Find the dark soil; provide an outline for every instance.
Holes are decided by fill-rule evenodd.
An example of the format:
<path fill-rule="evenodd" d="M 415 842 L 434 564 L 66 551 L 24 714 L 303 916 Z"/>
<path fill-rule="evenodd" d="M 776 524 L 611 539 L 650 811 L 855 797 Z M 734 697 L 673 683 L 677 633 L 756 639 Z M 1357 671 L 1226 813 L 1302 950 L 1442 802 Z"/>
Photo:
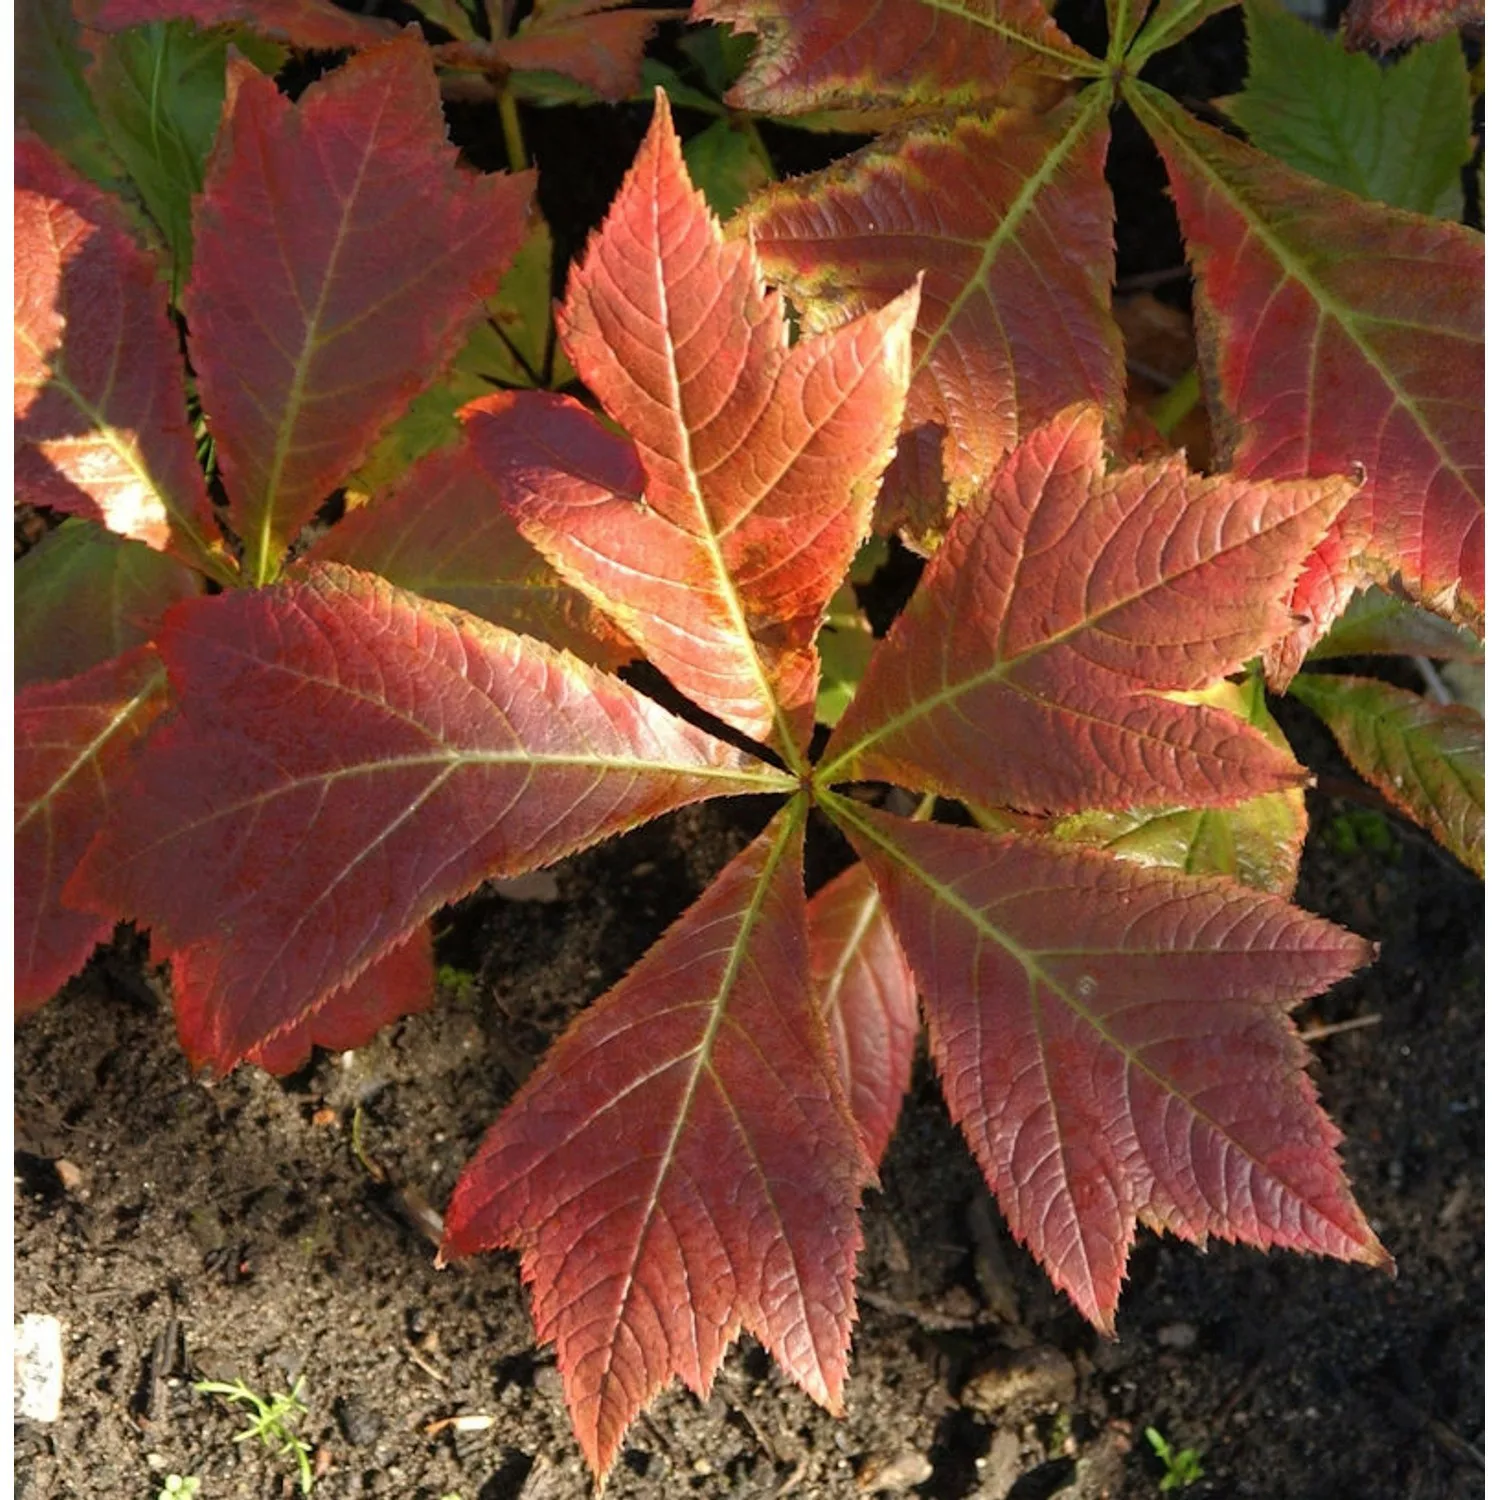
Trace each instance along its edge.
<path fill-rule="evenodd" d="M 501 1255 L 436 1272 L 422 1207 L 439 1208 L 482 1131 L 572 1012 L 617 978 L 754 830 L 752 807 L 691 810 L 559 867 L 557 900 L 545 904 L 479 896 L 455 913 L 444 945 L 474 954 L 477 973 L 355 1055 L 321 1056 L 299 1076 L 279 1081 L 248 1067 L 217 1083 L 193 1078 L 176 1045 L 170 1015 L 126 936 L 18 1035 L 17 1308 L 63 1320 L 67 1369 L 62 1421 L 18 1428 L 19 1497 L 154 1497 L 165 1472 L 202 1477 L 202 1500 L 291 1494 L 291 1463 L 232 1440 L 242 1420 L 190 1386 L 193 1378 L 241 1378 L 264 1394 L 304 1377 L 320 1495 L 509 1500 L 588 1494 L 549 1353 L 535 1349 L 514 1260 Z M 1134 1254 L 1115 1344 L 1096 1337 L 1007 1235 L 922 1063 L 877 1192 L 869 1195 L 847 1419 L 818 1410 L 746 1339 L 733 1349 L 707 1406 L 675 1389 L 633 1427 L 612 1496 L 857 1496 L 884 1486 L 897 1495 L 1096 1499 L 1155 1495 L 1161 1469 L 1142 1439 L 1145 1425 L 1203 1453 L 1202 1497 L 1478 1497 L 1482 1422 L 1481 886 L 1406 824 L 1348 817 L 1357 808 L 1317 801 L 1301 901 L 1384 943 L 1379 964 L 1302 1012 L 1302 1026 L 1379 1015 L 1379 1023 L 1314 1042 L 1321 1095 L 1349 1138 L 1344 1153 L 1358 1196 L 1402 1269 L 1396 1281 L 1364 1269 L 1216 1244 L 1208 1253 L 1146 1235 Z M 493 1416 L 486 1432 L 433 1426 L 459 1413 Z M 352 1148 L 355 1110 L 361 1111 L 363 1163 Z M 1344 854 L 1352 823 L 1364 842 Z"/>

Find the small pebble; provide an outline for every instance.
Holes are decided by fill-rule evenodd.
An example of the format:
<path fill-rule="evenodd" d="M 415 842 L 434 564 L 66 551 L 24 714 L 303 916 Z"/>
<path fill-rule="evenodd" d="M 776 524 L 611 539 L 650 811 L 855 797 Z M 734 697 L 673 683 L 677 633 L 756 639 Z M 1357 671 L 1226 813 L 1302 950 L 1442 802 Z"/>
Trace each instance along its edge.
<path fill-rule="evenodd" d="M 856 1486 L 863 1493 L 878 1493 L 884 1491 L 906 1492 L 930 1478 L 934 1469 L 926 1455 L 915 1451 L 909 1451 L 888 1460 L 873 1458 L 862 1464 L 856 1477 Z"/>
<path fill-rule="evenodd" d="M 975 1462 L 980 1474 L 979 1489 L 973 1493 L 985 1500 L 1006 1500 L 1024 1470 L 1020 1435 L 1012 1429 L 1002 1428 L 994 1434 L 987 1455 Z"/>
<path fill-rule="evenodd" d="M 1196 1343 L 1198 1336 L 1198 1329 L 1194 1324 L 1184 1321 L 1164 1323 L 1157 1331 L 1157 1341 L 1160 1346 L 1167 1349 L 1182 1351 L 1192 1348 Z"/>
<path fill-rule="evenodd" d="M 13 1342 L 14 1360 L 14 1407 L 16 1415 L 45 1423 L 55 1422 L 60 1418 L 63 1381 L 62 1329 L 58 1319 L 50 1315 L 25 1314 L 15 1326 Z"/>
<path fill-rule="evenodd" d="M 1014 1408 L 1024 1411 L 1069 1404 L 1075 1399 L 1076 1373 L 1071 1361 L 1057 1349 L 1044 1344 L 986 1361 L 971 1377 L 963 1389 L 963 1403 L 979 1413 L 996 1413 Z"/>
<path fill-rule="evenodd" d="M 70 1194 L 78 1192 L 83 1182 L 83 1173 L 77 1165 L 63 1157 L 54 1161 L 54 1170 L 64 1190 Z"/>
<path fill-rule="evenodd" d="M 334 1403 L 334 1414 L 340 1430 L 345 1439 L 351 1446 L 358 1447 L 368 1446 L 376 1441 L 383 1429 L 383 1421 L 377 1410 L 361 1395 L 356 1394 L 348 1396 L 339 1396 Z"/>

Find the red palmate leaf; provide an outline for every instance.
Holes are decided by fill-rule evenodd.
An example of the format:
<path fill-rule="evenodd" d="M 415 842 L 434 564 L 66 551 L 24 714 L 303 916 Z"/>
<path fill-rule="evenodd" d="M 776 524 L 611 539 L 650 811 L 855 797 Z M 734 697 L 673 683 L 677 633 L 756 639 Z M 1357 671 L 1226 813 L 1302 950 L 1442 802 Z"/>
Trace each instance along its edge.
<path fill-rule="evenodd" d="M 1292 607 L 1311 622 L 1267 662 L 1274 685 L 1282 685 L 1359 585 L 1397 574 L 1407 590 L 1438 611 L 1477 625 L 1483 611 L 1483 249 L 1480 237 L 1461 226 L 1411 215 L 1339 192 L 1193 121 L 1169 97 L 1132 82 L 1126 93 L 1166 160 L 1196 279 L 1198 322 L 1219 446 L 1238 474 L 1261 478 L 1363 472 L 1366 481 L 1299 585 Z"/>
<path fill-rule="evenodd" d="M 61 901 L 61 890 L 119 797 L 140 740 L 168 702 L 166 678 L 155 652 L 143 646 L 70 679 L 28 687 L 16 696 L 15 717 L 16 1014 L 37 1010 L 82 965 L 97 942 L 108 936 L 116 918 L 106 910 L 86 914 Z"/>
<path fill-rule="evenodd" d="M 762 40 L 745 74 L 726 98 L 736 106 L 766 113 L 794 114 L 816 109 L 891 106 L 929 112 L 932 108 L 979 107 L 1003 101 L 1002 87 L 1018 63 L 1061 77 L 1097 75 L 1104 70 L 1100 61 L 1076 46 L 1053 22 L 1042 0 L 695 0 L 692 19 L 730 23 L 736 31 L 756 31 Z"/>
<path fill-rule="evenodd" d="M 602 667 L 615 667 L 630 657 L 630 648 L 608 620 L 562 580 L 520 533 L 499 501 L 495 485 L 478 466 L 467 447 L 442 448 L 422 458 L 406 472 L 389 493 L 358 509 L 316 542 L 306 555 L 309 562 L 337 562 L 380 575 L 393 583 L 562 648 Z M 640 473 L 632 448 L 594 425 L 600 439 L 613 444 L 635 476 Z M 568 455 L 575 470 L 580 456 Z"/>
<path fill-rule="evenodd" d="M 1462 25 L 1482 22 L 1484 18 L 1483 0 L 1352 0 L 1344 18 L 1346 38 L 1351 45 L 1373 45 L 1383 51 L 1414 42 L 1434 39 Z"/>
<path fill-rule="evenodd" d="M 869 864 L 920 987 L 932 1051 L 948 1102 L 1013 1229 L 1092 1323 L 1110 1332 L 1137 1222 L 1201 1243 L 1213 1235 L 1266 1248 L 1277 1244 L 1384 1267 L 1391 1263 L 1351 1197 L 1337 1159 L 1338 1132 L 1319 1107 L 1287 1009 L 1368 961 L 1368 944 L 1274 896 L 1125 863 L 1091 851 L 1065 851 L 1037 840 L 903 821 L 830 797 L 826 804 Z"/>
<path fill-rule="evenodd" d="M 89 517 L 225 579 L 230 576 L 195 455 L 177 339 L 167 314 L 167 289 L 156 260 L 133 241 L 116 202 L 75 174 L 38 141 L 23 137 L 15 151 L 15 347 L 16 495 L 19 500 Z"/>
<path fill-rule="evenodd" d="M 919 1022 L 915 984 L 867 868 L 857 863 L 820 889 L 809 905 L 813 991 L 828 1026 L 838 1073 L 872 1163 L 878 1167 L 896 1124 L 910 1078 Z"/>
<path fill-rule="evenodd" d="M 575 1430 L 596 1476 L 606 1473 L 630 1422 L 675 1373 L 704 1398 L 729 1342 L 747 1327 L 816 1400 L 838 1411 L 853 1317 L 859 1195 L 872 1173 L 833 1070 L 827 1036 L 812 996 L 800 856 L 805 803 L 799 799 L 738 857 L 625 979 L 577 1020 L 518 1094 L 461 1178 L 446 1214 L 445 1258 L 505 1245 L 519 1249 L 540 1339 L 554 1341 Z"/>
<path fill-rule="evenodd" d="M 1377 680 L 1307 672 L 1294 678 L 1289 691 L 1318 714 L 1331 729 L 1352 765 L 1396 806 L 1421 825 L 1481 877 L 1484 873 L 1484 716 L 1463 704 L 1441 704 Z"/>
<path fill-rule="evenodd" d="M 1106 473 L 1102 414 L 1095 408 L 1072 408 L 1032 434 L 998 471 L 985 497 L 960 514 L 909 606 L 877 650 L 863 686 L 832 737 L 818 780 L 878 778 L 1030 813 L 1153 805 L 1224 805 L 1303 780 L 1298 763 L 1231 714 L 1162 698 L 1162 691 L 1198 689 L 1236 669 L 1285 628 L 1284 599 L 1302 561 L 1347 498 L 1350 486 L 1338 480 L 1274 484 L 1192 475 L 1180 456 Z"/>
<path fill-rule="evenodd" d="M 585 5 L 537 6 L 514 35 L 490 42 L 470 41 L 438 48 L 438 59 L 446 65 L 492 72 L 500 69 L 555 71 L 584 84 L 609 101 L 624 100 L 640 88 L 644 47 L 660 20 L 675 17 L 680 12 L 618 8 L 627 0 L 598 0 Z"/>
<path fill-rule="evenodd" d="M 231 67 L 226 114 L 195 217 L 195 267 L 184 300 L 203 405 L 213 429 L 235 525 L 246 544 L 246 571 L 256 583 L 273 578 L 289 541 L 415 396 L 450 360 L 524 236 L 533 175 L 481 177 L 460 172 L 448 141 L 428 51 L 413 33 L 364 52 L 308 88 L 295 105 L 246 63 Z"/>
<path fill-rule="evenodd" d="M 935 423 L 924 423 L 903 431 L 898 441 L 896 453 L 883 476 L 872 519 L 873 531 L 882 536 L 899 535 L 905 545 L 925 557 L 930 557 L 941 542 L 950 516 L 943 476 L 944 433 Z"/>
<path fill-rule="evenodd" d="M 315 1004 L 306 1017 L 249 1052 L 245 1059 L 279 1076 L 298 1070 L 307 1060 L 314 1045 L 339 1052 L 364 1045 L 382 1028 L 402 1016 L 428 1009 L 433 1003 L 435 984 L 430 924 L 425 924 L 343 987 Z M 200 1019 L 206 1013 L 199 1005 L 181 1005 L 185 985 L 202 987 L 201 977 L 191 972 L 191 964 L 178 963 L 172 977 L 182 1019 Z M 184 1051 L 195 1065 L 207 1056 L 197 1037 L 178 1029 Z"/>
<path fill-rule="evenodd" d="M 908 374 L 914 292 L 837 332 L 788 346 L 780 295 L 764 291 L 753 249 L 743 241 L 728 241 L 687 175 L 664 94 L 658 92 L 654 123 L 605 223 L 572 276 L 559 324 L 568 357 L 610 414 L 636 440 L 646 478 L 644 499 L 532 495 L 512 505 L 523 532 L 563 574 L 608 611 L 679 688 L 728 723 L 758 739 L 772 734 L 788 762 L 798 762 L 811 729 L 818 664 L 813 642 L 826 607 L 867 529 L 878 478 L 892 451 Z M 532 402 L 540 443 L 579 426 L 578 417 Z M 492 463 L 484 422 L 476 414 L 469 427 L 482 462 Z"/>
<path fill-rule="evenodd" d="M 1093 86 L 1043 117 L 1015 110 L 915 128 L 900 139 L 760 195 L 746 214 L 766 272 L 794 298 L 808 328 L 823 329 L 882 304 L 926 272 L 913 344 L 913 373 L 904 424 L 911 429 L 931 420 L 947 428 L 944 471 L 965 499 L 1022 436 L 1069 404 L 1089 400 L 1120 416 L 1124 400 L 1123 350 L 1119 329 L 1110 314 L 1113 204 L 1104 176 L 1110 93 Z"/>
<path fill-rule="evenodd" d="M 15 686 L 73 677 L 147 642 L 167 607 L 200 591 L 199 576 L 162 553 L 81 520 L 70 519 L 49 533 L 15 565 Z"/>
<path fill-rule="evenodd" d="M 395 33 L 392 23 L 340 8 L 329 0 L 99 0 L 89 8 L 88 25 L 100 31 L 113 32 L 159 20 L 183 19 L 204 27 L 230 23 L 244 24 L 269 39 L 305 49 L 338 49 L 367 47 L 388 39 Z"/>
<path fill-rule="evenodd" d="M 1054 821 L 1048 831 L 1052 836 L 1108 850 L 1117 857 L 1194 874 L 1223 874 L 1239 884 L 1293 898 L 1308 821 L 1302 788 L 1289 788 L 1223 808 L 1136 808 L 1124 811 L 1078 813 Z M 1243 683 L 1221 682 L 1193 697 L 1245 719 L 1290 756 L 1291 748 L 1268 709 L 1263 682 L 1252 678 Z"/>
<path fill-rule="evenodd" d="M 122 910 L 150 924 L 163 957 L 186 952 L 187 971 L 208 979 L 179 1000 L 208 1013 L 179 1019 L 206 1059 L 225 1070 L 366 969 L 436 909 L 489 877 L 530 870 L 679 805 L 723 793 L 787 789 L 790 779 L 691 728 L 624 685 L 562 653 L 347 569 L 327 564 L 281 586 L 177 606 L 157 639 L 182 706 L 143 757 L 132 793 L 93 847 L 71 893 L 94 909 Z"/>

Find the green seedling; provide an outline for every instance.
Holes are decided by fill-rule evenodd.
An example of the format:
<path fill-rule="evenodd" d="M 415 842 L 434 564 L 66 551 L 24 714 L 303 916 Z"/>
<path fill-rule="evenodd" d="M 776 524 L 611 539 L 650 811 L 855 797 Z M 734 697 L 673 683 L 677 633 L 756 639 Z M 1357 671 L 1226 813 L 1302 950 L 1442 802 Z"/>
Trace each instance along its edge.
<path fill-rule="evenodd" d="M 201 1480 L 195 1476 L 181 1476 L 174 1473 L 166 1475 L 155 1500 L 193 1500 L 197 1495 L 201 1486 Z"/>
<path fill-rule="evenodd" d="M 1071 1413 L 1060 1409 L 1056 1414 L 1051 1424 L 1047 1439 L 1047 1450 L 1049 1458 L 1058 1458 L 1067 1454 L 1072 1436 Z"/>
<path fill-rule="evenodd" d="M 254 1438 L 279 1455 L 292 1455 L 297 1466 L 301 1492 L 306 1495 L 311 1493 L 314 1481 L 311 1463 L 312 1446 L 294 1432 L 295 1423 L 309 1412 L 301 1397 L 304 1381 L 300 1375 L 290 1391 L 273 1394 L 268 1400 L 259 1396 L 238 1378 L 234 1382 L 202 1381 L 195 1383 L 194 1390 L 202 1394 L 217 1395 L 247 1408 L 253 1415 L 249 1426 L 235 1436 L 234 1442 L 242 1442 Z"/>
<path fill-rule="evenodd" d="M 1351 856 L 1363 850 L 1388 858 L 1397 854 L 1396 845 L 1388 822 L 1379 811 L 1357 808 L 1341 812 L 1334 817 L 1329 826 L 1329 836 L 1336 852 L 1343 856 Z"/>
<path fill-rule="evenodd" d="M 1166 1471 L 1158 1482 L 1158 1490 L 1163 1493 L 1179 1489 L 1186 1489 L 1203 1477 L 1200 1451 L 1192 1448 L 1175 1449 L 1155 1427 L 1147 1427 L 1144 1435 Z"/>

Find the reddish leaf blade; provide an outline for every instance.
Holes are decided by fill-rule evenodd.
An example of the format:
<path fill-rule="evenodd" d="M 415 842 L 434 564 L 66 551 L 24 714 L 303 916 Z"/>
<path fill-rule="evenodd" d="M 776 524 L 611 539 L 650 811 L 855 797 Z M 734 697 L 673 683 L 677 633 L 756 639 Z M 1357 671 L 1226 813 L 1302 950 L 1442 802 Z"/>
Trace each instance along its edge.
<path fill-rule="evenodd" d="M 880 645 L 859 693 L 833 736 L 818 780 L 880 778 L 985 804 L 1039 813 L 1165 805 L 1222 806 L 1302 781 L 1296 762 L 1232 715 L 1159 697 L 1158 693 L 1199 688 L 1236 669 L 1285 627 L 1283 606 L 1300 563 L 1345 500 L 1349 487 L 1338 480 L 1279 485 L 1197 476 L 1177 457 L 1105 473 L 1102 414 L 1074 407 L 1035 433 L 1004 463 L 985 496 L 960 514 L 907 609 Z"/>
<path fill-rule="evenodd" d="M 1306 649 L 1341 610 L 1356 586 L 1398 574 L 1405 588 L 1436 611 L 1478 624 L 1483 610 L 1482 240 L 1460 226 L 1414 216 L 1335 192 L 1198 123 L 1156 90 L 1132 83 L 1127 95 L 1165 158 L 1197 279 L 1198 320 L 1206 341 L 1218 442 L 1240 474 L 1266 478 L 1364 472 L 1365 483 L 1299 587 L 1292 607 L 1312 621 L 1273 662 L 1273 683 L 1285 683 Z"/>
<path fill-rule="evenodd" d="M 1116 857 L 1197 875 L 1225 874 L 1241 885 L 1293 898 L 1308 825 L 1303 789 L 1292 787 L 1225 808 L 1189 809 L 1166 808 L 1080 813 L 1056 821 L 1048 831 L 1055 837 L 1107 850 Z M 1267 708 L 1263 684 L 1256 678 L 1241 684 L 1223 682 L 1194 696 L 1203 703 L 1221 708 L 1247 721 L 1290 756 L 1292 749 Z"/>
<path fill-rule="evenodd" d="M 107 911 L 81 912 L 62 900 L 62 890 L 101 824 L 118 802 L 139 742 L 168 701 L 166 678 L 155 652 L 143 647 L 66 681 L 33 685 L 17 695 L 15 709 L 16 1012 L 19 1017 L 38 1009 L 85 962 L 96 943 L 109 936 L 116 918 Z"/>
<path fill-rule="evenodd" d="M 696 0 L 691 19 L 729 23 L 738 32 L 756 31 L 762 40 L 744 75 L 726 98 L 733 105 L 763 113 L 790 114 L 833 108 L 870 109 L 885 105 L 929 113 L 935 107 L 979 108 L 1003 100 L 1001 89 L 1018 64 L 1061 77 L 1095 76 L 1103 71 L 1101 62 L 1076 46 L 1054 23 L 1041 0 L 803 0 Z"/>
<path fill-rule="evenodd" d="M 907 822 L 833 798 L 831 811 L 870 865 L 921 991 L 932 1051 L 949 1105 L 1013 1229 L 1090 1321 L 1110 1332 L 1137 1222 L 1201 1243 L 1212 1235 L 1265 1248 L 1276 1245 L 1382 1266 L 1391 1264 L 1351 1196 L 1336 1155 L 1339 1133 L 1320 1108 L 1286 1009 L 1342 978 L 1371 957 L 1367 943 L 1276 898 L 1029 839 Z"/>
<path fill-rule="evenodd" d="M 569 510 L 567 558 L 547 516 L 522 518 L 527 535 L 571 581 L 616 599 L 616 619 L 681 690 L 734 727 L 760 739 L 772 734 L 788 762 L 798 762 L 811 727 L 818 665 L 813 643 L 823 612 L 867 530 L 878 478 L 893 449 L 907 379 L 914 293 L 832 335 L 805 339 L 789 351 L 780 295 L 765 292 L 752 246 L 728 241 L 687 175 L 664 94 L 659 92 L 653 125 L 602 229 L 571 278 L 560 324 L 566 351 L 581 376 L 637 443 L 646 475 L 644 506 L 623 501 Z M 597 563 L 580 556 L 579 546 L 598 552 Z"/>
<path fill-rule="evenodd" d="M 71 519 L 49 533 L 17 563 L 15 573 L 15 686 L 74 677 L 149 640 L 166 608 L 201 591 L 199 577 L 167 556 L 83 521 Z"/>
<path fill-rule="evenodd" d="M 630 649 L 604 616 L 564 582 L 525 539 L 501 505 L 494 486 L 465 447 L 440 449 L 418 461 L 388 494 L 356 510 L 308 550 L 309 562 L 336 562 L 378 574 L 401 587 L 455 606 L 506 628 L 530 635 L 606 668 L 629 659 Z M 627 444 L 620 444 L 633 466 L 635 457 Z"/>
<path fill-rule="evenodd" d="M 402 418 L 385 432 L 347 484 L 350 491 L 375 494 L 389 488 L 420 457 L 445 444 L 458 442 L 461 431 L 461 407 L 502 387 L 557 389 L 577 379 L 556 343 L 551 292 L 553 260 L 553 242 L 545 220 L 536 216 L 523 244 L 494 295 L 486 301 L 484 318 L 471 329 L 467 342 L 445 374 L 414 401 Z"/>
<path fill-rule="evenodd" d="M 810 329 L 825 329 L 882 305 L 922 275 L 922 302 L 913 339 L 912 384 L 904 421 L 909 429 L 931 421 L 947 429 L 944 470 L 964 501 L 1022 436 L 1070 404 L 1091 400 L 1119 419 L 1124 409 L 1124 349 L 1111 309 L 1113 201 L 1104 177 L 1110 94 L 1094 86 L 1044 117 L 1014 111 L 911 130 L 898 144 L 762 193 L 748 212 L 754 243 L 768 274 L 792 296 Z"/>
<path fill-rule="evenodd" d="M 943 473 L 944 432 L 934 423 L 926 423 L 902 432 L 894 458 L 883 476 L 871 525 L 880 536 L 899 536 L 905 545 L 925 557 L 931 557 L 941 543 L 949 522 L 948 495 Z"/>
<path fill-rule="evenodd" d="M 380 958 L 437 908 L 490 877 L 535 868 L 685 803 L 724 793 L 786 789 L 790 779 L 683 724 L 633 690 L 561 653 L 338 566 L 324 566 L 282 586 L 180 605 L 169 615 L 158 640 L 182 706 L 142 762 L 136 784 L 75 879 L 76 895 L 94 908 L 123 909 L 151 926 L 163 956 L 189 951 L 192 972 L 212 976 L 211 1016 L 190 1026 L 205 1058 L 224 1071 Z"/>
<path fill-rule="evenodd" d="M 1384 52 L 1413 42 L 1432 40 L 1462 25 L 1482 23 L 1484 16 L 1483 0 L 1353 0 L 1345 15 L 1345 33 L 1349 43 L 1358 46 L 1373 45 Z"/>
<path fill-rule="evenodd" d="M 1423 827 L 1482 878 L 1484 874 L 1484 720 L 1481 714 L 1462 704 L 1440 704 L 1374 679 L 1309 673 L 1294 678 L 1289 692 L 1319 715 L 1334 734 L 1350 763 L 1392 803 Z"/>
<path fill-rule="evenodd" d="M 364 1046 L 382 1028 L 403 1016 L 431 1008 L 435 984 L 430 925 L 425 924 L 342 988 L 318 1002 L 306 1017 L 249 1052 L 246 1060 L 278 1076 L 295 1072 L 306 1063 L 314 1046 L 339 1052 Z M 195 1064 L 205 1060 L 205 1050 L 187 1025 L 210 1014 L 203 1000 L 209 988 L 193 970 L 190 953 L 174 967 L 173 984 L 179 1019 L 179 1035 L 185 1052 Z"/>
<path fill-rule="evenodd" d="M 167 312 L 167 293 L 155 259 L 135 245 L 113 200 L 74 174 L 36 140 L 22 139 L 15 152 L 15 344 L 16 496 L 20 500 L 91 518 L 223 578 L 228 576 L 188 422 L 182 363 Z"/>
<path fill-rule="evenodd" d="M 867 868 L 857 863 L 820 889 L 809 905 L 813 993 L 828 1027 L 839 1077 L 872 1164 L 879 1166 L 893 1132 L 910 1079 L 919 1023 L 916 986 Z"/>
<path fill-rule="evenodd" d="M 626 977 L 573 1024 L 495 1125 L 458 1184 L 446 1216 L 445 1258 L 506 1245 L 520 1250 L 539 1339 L 554 1341 L 575 1430 L 596 1476 L 608 1472 L 628 1423 L 676 1374 L 704 1398 L 729 1342 L 747 1327 L 812 1397 L 838 1411 L 853 1315 L 858 1201 L 871 1171 L 837 1081 L 810 983 L 806 906 L 799 860 L 805 805 L 800 802 L 780 815 Z"/>
<path fill-rule="evenodd" d="M 184 298 L 203 403 L 214 431 L 236 527 L 246 544 L 246 572 L 258 583 L 274 577 L 289 541 L 425 385 L 452 359 L 525 233 L 532 175 L 478 177 L 460 172 L 446 134 L 428 49 L 412 34 L 362 53 L 308 89 L 295 106 L 247 64 L 231 70 L 227 111 L 196 212 L 194 275 Z"/>
<path fill-rule="evenodd" d="M 112 32 L 155 21 L 183 19 L 205 28 L 223 24 L 242 24 L 271 40 L 306 49 L 331 50 L 368 47 L 390 39 L 394 31 L 391 23 L 345 10 L 327 0 L 96 0 L 87 23 L 96 30 Z"/>
<path fill-rule="evenodd" d="M 681 12 L 615 9 L 622 0 L 610 0 L 606 4 L 561 8 L 538 6 L 521 25 L 515 35 L 492 43 L 475 42 L 441 47 L 438 56 L 447 66 L 477 68 L 493 74 L 496 68 L 551 71 L 576 80 L 609 101 L 623 101 L 640 89 L 644 48 L 658 23 Z"/>

